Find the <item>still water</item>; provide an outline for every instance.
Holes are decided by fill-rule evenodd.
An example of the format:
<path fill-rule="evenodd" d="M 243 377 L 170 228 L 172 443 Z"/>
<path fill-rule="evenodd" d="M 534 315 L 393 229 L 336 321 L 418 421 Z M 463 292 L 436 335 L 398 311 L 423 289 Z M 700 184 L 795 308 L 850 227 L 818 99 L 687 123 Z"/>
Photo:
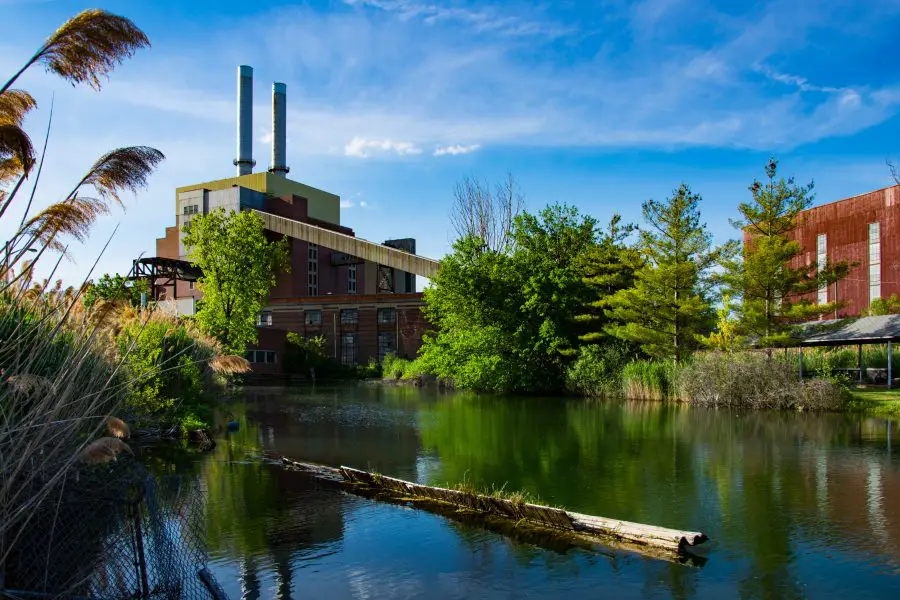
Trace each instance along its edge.
<path fill-rule="evenodd" d="M 900 449 L 892 447 L 891 432 L 899 423 L 859 415 L 744 413 L 648 403 L 484 397 L 407 388 L 354 387 L 263 389 L 247 392 L 227 408 L 241 423 L 240 431 L 220 434 L 216 451 L 195 457 L 188 467 L 198 473 L 207 488 L 207 524 L 211 568 L 231 598 L 670 598 L 900 598 Z M 478 528 L 405 507 L 370 501 L 319 485 L 302 475 L 248 459 L 248 450 L 271 449 L 298 460 L 352 466 L 438 486 L 467 479 L 482 485 L 528 490 L 550 503 L 580 512 L 704 532 L 710 537 L 706 564 L 699 568 L 618 553 L 607 556 L 578 549 L 560 552 L 517 541 Z"/>

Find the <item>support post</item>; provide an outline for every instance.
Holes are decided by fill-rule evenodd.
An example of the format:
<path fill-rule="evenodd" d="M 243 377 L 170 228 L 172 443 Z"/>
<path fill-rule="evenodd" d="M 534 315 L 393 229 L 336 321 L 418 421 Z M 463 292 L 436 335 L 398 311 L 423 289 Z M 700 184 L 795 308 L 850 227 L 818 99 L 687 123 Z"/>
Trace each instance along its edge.
<path fill-rule="evenodd" d="M 888 339 L 887 346 L 888 359 L 887 364 L 887 378 L 888 376 L 887 385 L 889 390 L 892 386 L 892 341 Z"/>
<path fill-rule="evenodd" d="M 858 344 L 858 383 L 861 384 L 863 383 L 863 363 L 862 344 Z"/>
<path fill-rule="evenodd" d="M 799 359 L 799 376 L 801 383 L 803 379 L 803 350 L 801 345 L 800 347 L 798 347 L 799 353 L 798 351 Z"/>

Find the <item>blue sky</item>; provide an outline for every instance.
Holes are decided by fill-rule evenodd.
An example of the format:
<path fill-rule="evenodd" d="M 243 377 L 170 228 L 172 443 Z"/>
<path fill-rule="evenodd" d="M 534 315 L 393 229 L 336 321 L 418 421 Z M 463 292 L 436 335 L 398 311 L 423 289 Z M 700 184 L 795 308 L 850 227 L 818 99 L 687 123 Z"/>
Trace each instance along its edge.
<path fill-rule="evenodd" d="M 97 156 L 118 145 L 147 144 L 168 155 L 149 188 L 99 223 L 88 243 L 72 247 L 73 261 L 63 263 L 59 273 L 71 284 L 81 279 L 116 226 L 120 226 L 97 270 L 126 272 L 137 254 L 154 255 L 156 238 L 174 223 L 174 187 L 232 175 L 235 150 L 235 68 L 248 63 L 255 69 L 254 157 L 261 168 L 268 166 L 271 81 L 284 81 L 288 89 L 288 161 L 293 179 L 342 195 L 342 222 L 372 241 L 414 236 L 420 253 L 438 258 L 449 250 L 453 235 L 447 219 L 454 183 L 464 175 L 498 181 L 509 171 L 519 180 L 531 210 L 555 201 L 572 203 L 604 222 L 615 210 L 637 222 L 643 199 L 665 197 L 682 181 L 704 196 L 704 220 L 719 242 L 736 236 L 728 221 L 770 155 L 778 156 L 784 173 L 815 182 L 818 204 L 892 184 L 885 161 L 900 156 L 900 79 L 896 67 L 896 32 L 900 30 L 900 0 L 861 2 L 849 0 L 726 2 L 687 0 L 558 0 L 551 2 L 432 0 L 323 0 L 302 2 L 107 2 L 102 7 L 134 19 L 154 44 L 117 69 L 100 93 L 74 87 L 36 68 L 20 81 L 41 103 L 26 125 L 35 139 L 42 138 L 51 98 L 55 95 L 55 112 L 44 182 L 37 201 L 44 205 L 69 188 Z M 90 4 L 65 1 L 0 0 L 0 68 L 13 72 L 55 27 Z"/>

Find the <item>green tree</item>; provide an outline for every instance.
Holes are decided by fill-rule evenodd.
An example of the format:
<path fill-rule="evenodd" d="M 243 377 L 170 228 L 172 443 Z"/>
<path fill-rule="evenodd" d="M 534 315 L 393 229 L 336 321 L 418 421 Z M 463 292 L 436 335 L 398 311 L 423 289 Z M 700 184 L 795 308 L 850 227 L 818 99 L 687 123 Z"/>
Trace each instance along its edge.
<path fill-rule="evenodd" d="M 205 215 L 198 215 L 184 226 L 184 243 L 189 252 L 189 259 L 202 270 L 203 274 L 198 281 L 198 288 L 203 294 L 197 317 L 199 325 L 204 332 L 217 338 L 232 352 L 240 354 L 256 339 L 256 319 L 276 281 L 275 273 L 289 269 L 286 238 L 274 243 L 267 239 L 262 218 L 250 212 L 227 212 L 222 209 L 217 209 Z"/>
<path fill-rule="evenodd" d="M 95 282 L 91 281 L 84 293 L 83 300 L 85 307 L 90 308 L 99 300 L 110 302 L 122 301 L 136 307 L 141 304 L 141 294 L 149 292 L 149 287 L 145 279 L 129 280 L 118 274 L 113 275 L 105 274 Z"/>
<path fill-rule="evenodd" d="M 582 343 L 594 344 L 609 341 L 609 335 L 606 331 L 610 323 L 609 315 L 610 300 L 618 291 L 630 288 L 634 285 L 634 274 L 640 263 L 640 255 L 636 248 L 628 244 L 628 240 L 636 228 L 633 224 L 622 224 L 621 215 L 615 213 L 606 228 L 600 232 L 598 242 L 585 253 L 582 262 L 583 276 L 582 281 L 587 287 L 589 299 L 576 319 L 584 330 L 579 337 Z"/>
<path fill-rule="evenodd" d="M 750 187 L 752 199 L 739 205 L 740 218 L 732 223 L 744 233 L 744 247 L 742 257 L 727 261 L 725 280 L 731 294 L 741 298 L 740 315 L 741 328 L 747 333 L 758 338 L 763 346 L 778 345 L 789 338 L 788 330 L 790 321 L 804 320 L 835 311 L 841 305 L 834 303 L 815 305 L 797 296 L 814 291 L 819 286 L 828 285 L 846 276 L 850 266 L 847 262 L 829 263 L 817 272 L 817 265 L 792 267 L 791 262 L 805 251 L 798 241 L 790 239 L 790 233 L 799 225 L 800 213 L 812 205 L 814 184 L 798 185 L 792 178 L 777 178 L 777 161 L 771 158 L 765 169 L 766 181 L 755 180 Z"/>
<path fill-rule="evenodd" d="M 491 391 L 559 391 L 565 385 L 565 367 L 577 353 L 579 326 L 573 316 L 589 299 L 581 268 L 584 254 L 595 244 L 595 221 L 569 206 L 554 205 L 536 214 L 524 213 L 515 218 L 512 232 L 513 250 L 491 249 L 480 237 L 471 235 L 456 240 L 453 253 L 442 260 L 441 267 L 425 294 L 426 314 L 437 332 L 426 337 L 421 353 L 424 366 L 439 377 L 453 380 L 458 386 Z"/>
<path fill-rule="evenodd" d="M 644 264 L 635 272 L 635 284 L 632 288 L 621 290 L 610 299 L 610 316 L 615 322 L 608 327 L 609 334 L 638 345 L 648 356 L 673 359 L 676 363 L 682 361 L 697 344 L 697 337 L 709 325 L 711 308 L 706 290 L 711 286 L 710 270 L 728 248 L 714 248 L 699 211 L 700 195 L 692 193 L 688 185 L 682 184 L 665 203 L 650 199 L 642 205 L 644 219 L 650 228 L 641 231 L 639 247 Z"/>

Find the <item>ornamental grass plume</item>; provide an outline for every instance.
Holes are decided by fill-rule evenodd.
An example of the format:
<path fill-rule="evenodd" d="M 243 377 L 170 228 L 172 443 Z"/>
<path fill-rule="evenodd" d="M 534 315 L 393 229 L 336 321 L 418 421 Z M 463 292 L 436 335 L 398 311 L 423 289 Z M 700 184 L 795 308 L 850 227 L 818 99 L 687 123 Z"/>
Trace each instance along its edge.
<path fill-rule="evenodd" d="M 234 355 L 216 356 L 210 363 L 211 369 L 217 373 L 229 375 L 232 374 L 241 374 L 251 372 L 249 361 L 242 357 Z"/>
<path fill-rule="evenodd" d="M 100 77 L 107 77 L 113 68 L 142 48 L 150 46 L 149 38 L 131 20 L 99 9 L 90 9 L 82 12 L 67 21 L 53 33 L 17 73 L 12 76 L 0 90 L 0 94 L 5 93 L 24 71 L 36 63 L 42 63 L 47 70 L 60 76 L 73 84 L 86 83 L 93 88 L 99 90 L 101 86 Z"/>

